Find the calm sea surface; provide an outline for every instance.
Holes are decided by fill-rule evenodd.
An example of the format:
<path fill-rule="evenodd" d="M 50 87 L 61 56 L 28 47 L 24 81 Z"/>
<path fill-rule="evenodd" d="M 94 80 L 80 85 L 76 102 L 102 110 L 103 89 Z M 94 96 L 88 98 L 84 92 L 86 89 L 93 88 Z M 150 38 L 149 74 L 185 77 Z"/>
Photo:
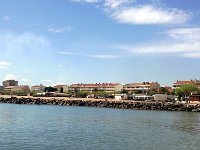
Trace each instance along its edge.
<path fill-rule="evenodd" d="M 93 150 L 134 150 L 132 149 L 141 150 L 200 150 L 200 113 L 152 111 L 113 109 L 103 108 L 77 107 L 58 106 L 38 105 L 27 105 L 5 104 L 0 104 L 0 150 L 7 150 L 12 149 L 16 150 L 43 149 L 50 150 L 50 149 Z"/>

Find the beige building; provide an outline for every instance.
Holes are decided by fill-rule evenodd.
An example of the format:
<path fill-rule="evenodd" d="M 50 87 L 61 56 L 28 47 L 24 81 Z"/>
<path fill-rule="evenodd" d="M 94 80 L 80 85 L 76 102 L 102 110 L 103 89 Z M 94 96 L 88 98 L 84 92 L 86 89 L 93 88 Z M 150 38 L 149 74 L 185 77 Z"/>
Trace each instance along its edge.
<path fill-rule="evenodd" d="M 3 90 L 8 91 L 13 91 L 15 87 L 16 86 L 7 86 L 3 88 L 5 89 Z"/>
<path fill-rule="evenodd" d="M 29 91 L 30 89 L 28 85 L 21 85 L 19 86 L 7 86 L 3 89 L 6 91 Z"/>
<path fill-rule="evenodd" d="M 127 90 L 129 92 L 141 91 L 146 92 L 154 90 L 158 90 L 160 88 L 160 84 L 159 84 L 156 82 L 143 82 L 141 83 L 134 83 L 126 84 L 123 86 L 123 90 Z"/>
<path fill-rule="evenodd" d="M 68 87 L 68 90 L 72 92 L 77 91 L 83 91 L 88 92 L 99 91 L 112 92 L 116 92 L 121 91 L 123 87 L 122 84 L 118 83 L 96 83 L 94 84 L 73 84 Z"/>
<path fill-rule="evenodd" d="M 31 86 L 31 91 L 42 92 L 44 91 L 45 87 L 44 85 L 40 84 L 41 85 L 37 85 Z"/>
<path fill-rule="evenodd" d="M 57 85 L 53 87 L 58 89 L 57 90 L 59 93 L 61 89 L 62 87 L 63 89 L 64 94 L 66 92 L 68 92 L 68 85 Z"/>
<path fill-rule="evenodd" d="M 193 84 L 197 85 L 197 86 L 200 90 L 200 80 L 195 80 L 197 79 L 193 80 L 187 80 L 183 81 L 177 80 L 177 81 L 173 83 L 173 89 L 175 89 L 181 87 L 182 85 Z"/>

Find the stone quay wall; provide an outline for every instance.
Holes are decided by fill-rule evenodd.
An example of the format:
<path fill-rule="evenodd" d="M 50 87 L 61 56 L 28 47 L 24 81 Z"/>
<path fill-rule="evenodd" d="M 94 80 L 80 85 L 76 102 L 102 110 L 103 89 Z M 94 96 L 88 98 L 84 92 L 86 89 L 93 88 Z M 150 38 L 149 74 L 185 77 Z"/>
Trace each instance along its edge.
<path fill-rule="evenodd" d="M 54 105 L 73 106 L 77 106 L 96 107 L 115 108 L 123 109 L 127 109 L 146 110 L 155 110 L 174 111 L 186 111 L 200 112 L 200 106 L 199 104 L 193 105 L 183 104 L 177 103 L 157 102 L 146 102 L 130 101 L 102 100 L 78 100 L 73 100 L 55 99 L 57 98 L 52 99 L 34 98 L 20 98 L 14 97 L 8 98 L 0 97 L 0 103 L 4 103 L 23 104 L 28 104 L 47 105 Z"/>

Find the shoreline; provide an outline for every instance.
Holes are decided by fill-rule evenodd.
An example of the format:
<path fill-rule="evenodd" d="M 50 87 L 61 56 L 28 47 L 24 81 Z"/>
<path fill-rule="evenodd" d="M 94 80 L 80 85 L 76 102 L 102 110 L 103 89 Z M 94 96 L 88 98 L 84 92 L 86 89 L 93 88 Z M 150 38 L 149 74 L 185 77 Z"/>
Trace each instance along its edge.
<path fill-rule="evenodd" d="M 79 106 L 94 107 L 115 108 L 124 109 L 143 110 L 147 110 L 168 111 L 177 111 L 196 112 L 200 112 L 200 104 L 184 104 L 178 103 L 158 102 L 154 102 L 134 101 L 126 100 L 98 99 L 78 98 L 55 97 L 41 97 L 21 96 L 16 96 L 0 95 L 0 103 L 6 103 L 21 104 L 25 104 L 46 105 L 53 105 L 74 106 Z"/>

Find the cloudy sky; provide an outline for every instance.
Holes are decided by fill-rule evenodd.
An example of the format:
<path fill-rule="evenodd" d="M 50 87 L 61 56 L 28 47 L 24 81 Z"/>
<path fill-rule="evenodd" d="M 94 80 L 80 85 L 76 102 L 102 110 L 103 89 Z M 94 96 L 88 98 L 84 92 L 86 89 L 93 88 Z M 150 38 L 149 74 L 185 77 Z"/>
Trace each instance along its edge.
<path fill-rule="evenodd" d="M 171 85 L 175 80 L 200 79 L 200 4 L 199 0 L 19 0 L 15 1 L 11 0 L 1 0 L 0 7 L 0 81 L 7 79 L 15 79 L 19 81 L 19 84 L 27 84 L 32 85 L 41 83 L 47 85 L 66 83 L 66 84 L 77 83 L 118 82 L 122 83 L 152 81 L 157 81 L 163 85 Z"/>

